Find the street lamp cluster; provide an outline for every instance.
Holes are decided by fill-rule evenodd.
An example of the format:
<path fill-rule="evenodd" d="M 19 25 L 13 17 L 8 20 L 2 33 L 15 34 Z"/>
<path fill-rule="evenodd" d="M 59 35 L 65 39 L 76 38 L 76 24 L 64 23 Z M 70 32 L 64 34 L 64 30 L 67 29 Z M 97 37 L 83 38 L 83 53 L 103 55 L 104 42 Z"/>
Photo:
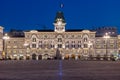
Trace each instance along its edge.
<path fill-rule="evenodd" d="M 106 34 L 102 37 L 106 39 L 105 44 L 106 42 L 106 57 L 108 55 L 107 48 L 108 44 L 108 40 L 110 37 L 108 33 L 104 33 Z"/>
<path fill-rule="evenodd" d="M 3 59 L 7 59 L 7 40 L 11 38 L 7 35 L 9 34 L 5 34 L 3 37 Z"/>
<path fill-rule="evenodd" d="M 29 59 L 29 53 L 28 55 L 29 52 L 28 51 L 29 43 L 24 43 L 24 46 L 26 50 L 25 53 L 26 51 L 26 59 Z"/>
<path fill-rule="evenodd" d="M 89 53 L 89 57 L 90 55 L 90 49 L 93 44 L 90 40 L 88 43 Z"/>

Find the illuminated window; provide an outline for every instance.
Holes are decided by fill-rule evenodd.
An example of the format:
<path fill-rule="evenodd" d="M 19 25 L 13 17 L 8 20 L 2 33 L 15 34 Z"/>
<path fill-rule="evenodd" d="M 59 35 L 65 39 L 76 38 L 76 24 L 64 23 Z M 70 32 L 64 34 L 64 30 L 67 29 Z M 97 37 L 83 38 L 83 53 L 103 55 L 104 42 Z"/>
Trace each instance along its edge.
<path fill-rule="evenodd" d="M 67 38 L 68 38 L 68 35 L 64 36 Z"/>
<path fill-rule="evenodd" d="M 98 39 L 97 38 L 96 43 L 100 43 L 101 41 L 102 40 Z"/>
<path fill-rule="evenodd" d="M 103 48 L 106 48 L 106 45 L 103 45 Z"/>
<path fill-rule="evenodd" d="M 74 38 L 74 35 L 72 35 L 72 38 Z"/>
<path fill-rule="evenodd" d="M 78 35 L 78 38 L 81 38 L 81 35 Z"/>
<path fill-rule="evenodd" d="M 103 43 L 106 44 L 106 42 L 107 41 L 103 40 Z"/>
<path fill-rule="evenodd" d="M 32 38 L 32 42 L 36 42 L 36 38 Z"/>
<path fill-rule="evenodd" d="M 54 46 L 55 45 L 51 44 L 51 48 L 54 48 Z"/>
<path fill-rule="evenodd" d="M 101 53 L 101 51 L 99 50 L 97 50 L 96 53 Z"/>
<path fill-rule="evenodd" d="M 42 41 L 39 41 L 39 43 L 42 43 Z"/>
<path fill-rule="evenodd" d="M 114 40 L 110 40 L 110 43 L 114 43 Z"/>
<path fill-rule="evenodd" d="M 72 41 L 72 43 L 75 43 L 75 41 Z"/>
<path fill-rule="evenodd" d="M 18 51 L 14 50 L 13 49 L 13 53 L 16 53 Z"/>
<path fill-rule="evenodd" d="M 39 47 L 42 48 L 42 45 L 40 43 Z"/>
<path fill-rule="evenodd" d="M 62 44 L 58 44 L 58 48 L 62 48 Z"/>
<path fill-rule="evenodd" d="M 14 43 L 17 43 L 17 41 L 14 41 Z"/>
<path fill-rule="evenodd" d="M 78 43 L 81 43 L 81 41 L 78 41 Z"/>
<path fill-rule="evenodd" d="M 68 43 L 69 43 L 69 41 L 65 42 Z"/>
<path fill-rule="evenodd" d="M 70 47 L 69 46 L 69 41 L 66 41 L 66 48 Z"/>
<path fill-rule="evenodd" d="M 111 43 L 110 48 L 114 48 L 114 45 L 112 44 Z"/>
<path fill-rule="evenodd" d="M 66 45 L 66 48 L 69 48 L 69 45 Z"/>
<path fill-rule="evenodd" d="M 87 42 L 87 38 L 84 38 L 84 42 Z"/>
<path fill-rule="evenodd" d="M 84 44 L 84 48 L 88 48 L 88 45 L 86 44 Z"/>
<path fill-rule="evenodd" d="M 97 43 L 96 48 L 100 48 L 102 47 L 98 44 Z"/>
<path fill-rule="evenodd" d="M 19 49 L 19 53 L 22 53 L 24 51 L 20 50 Z"/>
<path fill-rule="evenodd" d="M 84 50 L 84 53 L 88 53 L 88 51 L 86 50 Z"/>
<path fill-rule="evenodd" d="M 62 38 L 58 38 L 58 42 L 62 42 Z"/>
<path fill-rule="evenodd" d="M 47 35 L 44 35 L 44 38 L 47 38 Z"/>
<path fill-rule="evenodd" d="M 75 45 L 73 43 L 72 48 L 75 48 Z"/>
<path fill-rule="evenodd" d="M 17 48 L 17 46 L 13 46 L 13 48 Z"/>
<path fill-rule="evenodd" d="M 11 53 L 13 51 L 9 50 L 8 49 L 8 53 Z"/>
<path fill-rule="evenodd" d="M 36 44 L 32 44 L 32 48 L 36 48 Z"/>
<path fill-rule="evenodd" d="M 10 43 L 10 41 L 7 42 Z"/>
<path fill-rule="evenodd" d="M 81 46 L 82 45 L 78 44 L 78 48 L 81 48 Z"/>

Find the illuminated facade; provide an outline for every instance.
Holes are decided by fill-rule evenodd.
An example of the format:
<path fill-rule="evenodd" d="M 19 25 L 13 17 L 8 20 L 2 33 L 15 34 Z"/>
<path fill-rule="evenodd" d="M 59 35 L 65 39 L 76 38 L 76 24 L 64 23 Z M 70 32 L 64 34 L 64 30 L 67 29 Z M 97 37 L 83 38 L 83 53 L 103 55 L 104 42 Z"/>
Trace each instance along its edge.
<path fill-rule="evenodd" d="M 118 38 L 117 36 L 112 36 L 106 41 L 107 40 L 102 37 L 104 36 L 96 36 L 96 31 L 84 30 L 67 30 L 65 29 L 66 23 L 64 16 L 62 12 L 57 12 L 54 23 L 53 22 L 54 28 L 54 30 L 34 30 L 22 32 L 21 36 L 10 36 L 10 39 L 5 43 L 7 43 L 6 52 L 7 58 L 14 59 L 34 59 L 38 60 L 45 59 L 52 59 L 56 58 L 69 59 L 85 59 L 91 56 L 99 56 L 97 55 L 103 56 L 106 54 L 110 56 L 111 55 L 118 52 L 117 42 Z M 18 31 L 16 34 L 20 35 L 20 33 Z"/>
<path fill-rule="evenodd" d="M 3 50 L 3 28 L 4 27 L 0 26 L 0 53 L 2 54 Z M 0 58 L 2 58 L 2 55 L 1 56 L 0 54 Z"/>

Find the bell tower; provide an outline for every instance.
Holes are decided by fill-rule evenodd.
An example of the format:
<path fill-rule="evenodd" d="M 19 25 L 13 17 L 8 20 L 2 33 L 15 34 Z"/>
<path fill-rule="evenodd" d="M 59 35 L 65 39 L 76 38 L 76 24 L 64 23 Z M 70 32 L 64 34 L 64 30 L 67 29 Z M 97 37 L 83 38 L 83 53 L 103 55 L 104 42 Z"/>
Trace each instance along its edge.
<path fill-rule="evenodd" d="M 53 24 L 54 24 L 54 31 L 60 33 L 65 32 L 65 26 L 66 24 L 63 12 L 60 11 L 59 10 L 56 14 L 55 20 Z"/>

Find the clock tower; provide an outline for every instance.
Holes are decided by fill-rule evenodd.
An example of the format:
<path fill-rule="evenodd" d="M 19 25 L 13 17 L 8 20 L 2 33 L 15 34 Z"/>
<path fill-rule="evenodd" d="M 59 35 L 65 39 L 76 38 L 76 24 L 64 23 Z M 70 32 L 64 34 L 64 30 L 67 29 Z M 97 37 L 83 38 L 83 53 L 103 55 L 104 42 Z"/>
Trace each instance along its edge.
<path fill-rule="evenodd" d="M 65 20 L 63 13 L 64 12 L 58 11 L 56 14 L 55 20 L 53 24 L 54 24 L 54 31 L 60 33 L 65 32 L 65 27 L 66 23 Z"/>

